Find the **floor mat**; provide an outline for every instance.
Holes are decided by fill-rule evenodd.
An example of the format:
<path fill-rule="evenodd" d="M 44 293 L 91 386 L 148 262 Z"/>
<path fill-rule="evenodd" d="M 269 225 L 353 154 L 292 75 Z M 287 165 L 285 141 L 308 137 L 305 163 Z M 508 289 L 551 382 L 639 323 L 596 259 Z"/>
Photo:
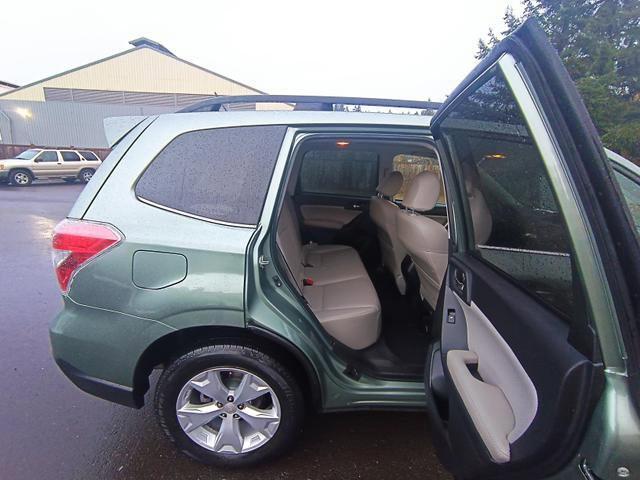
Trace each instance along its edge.
<path fill-rule="evenodd" d="M 382 312 L 382 331 L 381 335 L 389 349 L 402 361 L 412 364 L 424 364 L 428 345 L 428 337 L 425 327 L 426 321 L 425 314 L 421 310 L 417 301 L 412 302 L 410 298 L 399 293 L 392 276 L 385 270 L 375 270 L 371 276 L 381 304 Z"/>

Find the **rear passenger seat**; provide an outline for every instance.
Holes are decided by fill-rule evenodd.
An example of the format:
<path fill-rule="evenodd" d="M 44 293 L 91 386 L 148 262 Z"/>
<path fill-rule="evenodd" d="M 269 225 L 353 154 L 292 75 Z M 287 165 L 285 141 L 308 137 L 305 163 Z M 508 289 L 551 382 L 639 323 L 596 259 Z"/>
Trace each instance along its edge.
<path fill-rule="evenodd" d="M 375 343 L 379 338 L 381 326 L 381 308 L 375 289 L 356 250 L 348 246 L 336 245 L 318 245 L 312 244 L 302 245 L 299 225 L 292 200 L 287 198 L 280 216 L 277 232 L 277 242 L 287 264 L 289 278 L 297 287 L 308 302 L 311 309 L 327 332 L 337 340 L 353 349 L 363 349 Z"/>

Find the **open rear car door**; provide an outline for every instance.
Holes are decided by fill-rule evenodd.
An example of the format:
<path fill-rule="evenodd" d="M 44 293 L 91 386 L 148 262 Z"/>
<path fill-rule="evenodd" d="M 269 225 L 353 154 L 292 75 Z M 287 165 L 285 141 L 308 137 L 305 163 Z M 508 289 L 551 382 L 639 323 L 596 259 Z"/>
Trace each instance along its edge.
<path fill-rule="evenodd" d="M 535 22 L 529 21 L 498 45 L 452 94 L 433 119 L 432 132 L 438 144 L 445 177 L 449 215 L 450 246 L 448 268 L 436 311 L 436 339 L 430 348 L 425 373 L 429 412 L 441 459 L 457 478 L 546 478 L 578 462 L 578 448 L 604 389 L 605 370 L 625 369 L 617 322 L 631 304 L 628 286 L 637 282 L 637 243 L 628 214 L 613 183 L 600 140 L 576 90 L 553 47 Z"/>

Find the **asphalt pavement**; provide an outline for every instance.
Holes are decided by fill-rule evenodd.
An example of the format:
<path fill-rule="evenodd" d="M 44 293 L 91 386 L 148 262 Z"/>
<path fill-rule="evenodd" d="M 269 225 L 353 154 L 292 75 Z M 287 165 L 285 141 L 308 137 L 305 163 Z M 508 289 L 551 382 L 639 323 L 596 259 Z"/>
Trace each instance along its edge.
<path fill-rule="evenodd" d="M 157 425 L 150 402 L 140 410 L 134 410 L 92 397 L 80 391 L 60 373 L 50 355 L 48 325 L 62 305 L 50 261 L 50 241 L 52 229 L 69 211 L 82 186 L 56 183 L 35 184 L 26 188 L 0 186 L 0 480 L 45 479 L 261 479 L 434 479 L 449 478 L 435 456 L 430 439 L 425 415 L 420 413 L 366 412 L 317 415 L 309 418 L 305 431 L 295 449 L 287 456 L 267 465 L 244 471 L 221 471 L 197 463 L 174 450 Z"/>

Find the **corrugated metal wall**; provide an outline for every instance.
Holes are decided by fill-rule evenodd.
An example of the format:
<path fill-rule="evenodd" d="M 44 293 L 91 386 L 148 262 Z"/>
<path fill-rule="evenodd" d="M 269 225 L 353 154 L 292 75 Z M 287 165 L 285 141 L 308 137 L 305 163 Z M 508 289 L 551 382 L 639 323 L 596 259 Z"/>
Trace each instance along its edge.
<path fill-rule="evenodd" d="M 174 107 L 151 105 L 77 103 L 52 101 L 45 102 L 0 100 L 0 143 L 9 144 L 46 145 L 107 148 L 108 144 L 104 134 L 103 125 L 104 118 L 118 116 L 141 115 L 151 115 L 176 111 Z"/>
<path fill-rule="evenodd" d="M 138 92 L 126 91 L 115 91 L 84 89 L 54 88 L 44 87 L 44 91 L 45 101 L 59 101 L 81 103 L 131 104 L 134 105 L 150 105 L 171 107 L 178 109 L 188 106 L 213 97 L 214 95 L 173 93 Z"/>

